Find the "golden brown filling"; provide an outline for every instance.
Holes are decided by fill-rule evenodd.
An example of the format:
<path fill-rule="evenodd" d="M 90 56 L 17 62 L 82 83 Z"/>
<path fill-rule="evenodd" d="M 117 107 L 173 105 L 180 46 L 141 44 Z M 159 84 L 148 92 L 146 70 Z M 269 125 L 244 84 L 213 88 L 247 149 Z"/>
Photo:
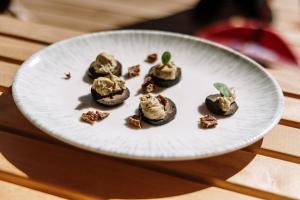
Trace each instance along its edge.
<path fill-rule="evenodd" d="M 92 89 L 93 89 L 101 96 L 108 96 L 122 91 L 127 88 L 125 86 L 125 81 L 116 76 L 112 74 L 111 74 L 105 77 L 100 77 L 94 80 L 92 85 Z"/>
<path fill-rule="evenodd" d="M 166 116 L 166 112 L 164 108 L 164 107 L 163 103 L 162 105 L 158 98 L 155 97 L 150 95 L 151 94 L 148 94 L 141 97 L 140 98 L 140 103 L 142 111 L 145 117 L 149 119 L 157 120 L 162 119 Z"/>
<path fill-rule="evenodd" d="M 161 79 L 168 80 L 174 80 L 176 78 L 177 66 L 172 62 L 168 62 L 170 63 L 164 64 L 160 63 L 160 64 L 155 65 L 151 73 L 155 76 Z"/>
<path fill-rule="evenodd" d="M 93 67 L 96 73 L 105 73 L 103 74 L 114 71 L 118 64 L 116 59 L 111 55 L 104 52 L 100 54 L 99 54 L 94 62 L 92 63 L 92 67 Z"/>

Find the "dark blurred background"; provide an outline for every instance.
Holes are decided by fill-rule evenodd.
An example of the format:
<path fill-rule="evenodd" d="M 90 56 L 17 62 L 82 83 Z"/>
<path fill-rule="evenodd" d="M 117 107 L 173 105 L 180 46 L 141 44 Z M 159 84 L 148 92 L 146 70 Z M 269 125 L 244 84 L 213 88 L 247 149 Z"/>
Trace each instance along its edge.
<path fill-rule="evenodd" d="M 79 0 L 1 0 L 0 10 L 9 16 L 16 17 L 22 20 L 42 23 L 73 29 L 85 31 L 93 31 L 109 29 L 114 29 L 157 19 L 167 18 L 158 22 L 165 24 L 159 26 L 157 21 L 139 27 L 162 29 L 168 29 L 181 28 L 192 29 L 188 26 L 196 26 L 195 29 L 200 25 L 206 24 L 233 16 L 243 16 L 252 18 L 256 18 L 267 21 L 271 20 L 270 11 L 265 0 L 171 0 Z M 177 30 L 181 32 L 189 32 L 186 30 Z M 172 18 L 173 14 L 177 16 Z"/>

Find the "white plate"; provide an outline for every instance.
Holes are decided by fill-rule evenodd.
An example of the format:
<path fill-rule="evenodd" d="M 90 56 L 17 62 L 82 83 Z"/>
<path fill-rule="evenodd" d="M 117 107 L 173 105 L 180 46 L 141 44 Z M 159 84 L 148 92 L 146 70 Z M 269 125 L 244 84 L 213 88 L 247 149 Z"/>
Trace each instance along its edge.
<path fill-rule="evenodd" d="M 126 30 L 96 33 L 73 38 L 52 45 L 35 54 L 22 65 L 15 78 L 13 86 L 13 94 L 16 104 L 21 111 L 32 123 L 45 132 L 54 137 L 65 142 L 84 149 L 104 154 L 135 159 L 156 160 L 182 160 L 209 157 L 226 153 L 246 146 L 262 138 L 279 121 L 283 108 L 283 97 L 281 89 L 272 77 L 259 65 L 246 57 L 224 47 L 210 42 L 186 35 L 155 31 Z M 144 62 L 145 58 L 149 53 L 154 52 L 161 53 L 166 50 L 170 51 L 174 62 L 182 68 L 182 79 L 179 84 L 163 91 L 163 95 L 172 99 L 176 104 L 178 112 L 176 118 L 168 124 L 157 127 L 148 127 L 137 130 L 126 126 L 126 118 L 134 113 L 138 106 L 139 98 L 136 94 L 142 82 L 144 77 L 151 65 Z M 88 110 L 103 109 L 91 99 L 89 78 L 84 75 L 90 63 L 95 59 L 96 55 L 103 51 L 113 54 L 123 65 L 123 72 L 127 72 L 127 67 L 136 64 L 141 64 L 141 75 L 127 81 L 127 85 L 131 92 L 130 98 L 120 107 L 110 110 L 111 114 L 107 119 L 93 125 L 86 124 L 79 121 L 80 115 Z M 205 112 L 205 107 L 201 106 L 207 95 L 217 93 L 213 86 L 213 82 L 222 82 L 236 88 L 237 98 L 239 109 L 233 116 L 220 119 L 217 128 L 205 130 L 198 127 L 198 123 L 201 112 Z M 71 80 L 63 80 L 64 72 L 71 72 Z"/>

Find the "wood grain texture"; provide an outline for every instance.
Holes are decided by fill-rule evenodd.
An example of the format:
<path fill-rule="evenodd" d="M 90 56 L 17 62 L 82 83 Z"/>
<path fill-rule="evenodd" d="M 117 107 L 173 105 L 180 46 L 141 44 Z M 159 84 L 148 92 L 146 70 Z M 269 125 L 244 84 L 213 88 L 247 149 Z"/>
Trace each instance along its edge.
<path fill-rule="evenodd" d="M 300 118 L 299 114 L 300 106 L 300 100 L 298 99 L 287 97 L 285 99 L 285 109 L 283 113 L 283 118 L 285 122 L 289 122 L 290 124 L 288 125 L 293 126 L 299 128 L 300 128 Z"/>
<path fill-rule="evenodd" d="M 23 61 L 33 54 L 35 52 L 39 50 L 40 49 L 45 47 L 45 45 L 43 45 L 26 41 L 25 41 L 18 39 L 10 38 L 5 36 L 1 36 L 0 34 L 0 56 L 7 58 L 9 58 L 20 61 Z"/>
<path fill-rule="evenodd" d="M 268 70 L 276 79 L 279 83 L 284 92 L 289 93 L 287 94 L 299 98 L 300 98 L 300 86 L 299 88 L 300 80 L 300 70 L 292 67 L 284 66 L 280 66 L 283 68 L 279 68 L 269 69 Z"/>
<path fill-rule="evenodd" d="M 39 200 L 43 199 L 44 200 L 61 200 L 64 199 L 53 195 L 30 189 L 26 187 L 21 186 L 6 182 L 2 181 L 0 181 L 0 199 L 11 200 L 22 200 L 26 199 L 35 200 Z"/>
<path fill-rule="evenodd" d="M 43 187 L 34 189 L 43 189 L 51 193 L 55 193 L 61 196 L 71 197 L 67 195 L 69 191 L 77 191 L 81 194 L 101 199 L 104 198 L 143 198 L 159 198 L 173 196 L 177 195 L 177 199 L 217 199 L 224 195 L 228 199 L 236 198 L 239 199 L 252 199 L 254 198 L 214 187 L 209 187 L 206 185 L 189 181 L 149 170 L 137 167 L 124 163 L 120 160 L 100 156 L 86 152 L 69 149 L 60 146 L 48 144 L 34 140 L 12 135 L 2 131 L 0 134 L 1 141 L 0 150 L 1 153 L 0 158 L 1 163 L 0 170 L 17 176 L 27 180 L 25 184 L 28 187 L 35 187 L 35 184 L 43 184 L 56 185 L 56 189 L 60 189 L 59 193 L 52 188 Z M 61 189 L 65 188 L 65 192 Z M 81 174 L 80 176 L 75 174 Z"/>
<path fill-rule="evenodd" d="M 1 68 L 0 77 L 0 86 L 6 87 L 10 87 L 12 84 L 13 79 L 17 70 L 18 70 L 19 66 L 20 65 L 13 64 L 6 62 L 0 61 L 0 70 Z"/>
<path fill-rule="evenodd" d="M 42 24 L 38 24 L 26 21 L 26 22 L 15 19 L 10 17 L 4 16 L 0 16 L 0 33 L 4 34 L 33 40 L 46 43 L 53 43 L 61 40 L 64 39 L 82 34 L 82 32 L 78 31 L 76 31 L 64 28 L 59 28 Z"/>
<path fill-rule="evenodd" d="M 91 0 L 83 2 L 78 0 L 70 1 L 57 0 L 45 1 L 16 0 L 12 6 L 12 10 L 17 13 L 18 17 L 25 20 L 29 20 L 46 24 L 80 30 L 89 31 L 109 29 L 124 26 L 143 21 L 147 19 L 154 19 L 167 16 L 180 11 L 188 9 L 197 3 L 197 0 L 177 1 L 161 1 L 157 0 L 151 1 L 144 1 L 130 0 L 125 3 L 121 0 L 114 0 L 110 1 L 100 0 Z M 72 18 L 76 18 L 76 20 L 72 20 Z"/>

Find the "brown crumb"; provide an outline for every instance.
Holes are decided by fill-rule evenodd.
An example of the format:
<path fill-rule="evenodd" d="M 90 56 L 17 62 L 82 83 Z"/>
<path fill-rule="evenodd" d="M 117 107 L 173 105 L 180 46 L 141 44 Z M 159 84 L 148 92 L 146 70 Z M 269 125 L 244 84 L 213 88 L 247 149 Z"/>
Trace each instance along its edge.
<path fill-rule="evenodd" d="M 150 63 L 154 63 L 157 59 L 157 54 L 155 53 L 150 54 L 148 55 L 146 60 L 144 61 Z"/>
<path fill-rule="evenodd" d="M 67 73 L 65 73 L 65 77 L 64 78 L 65 80 L 69 80 L 71 77 L 71 73 L 69 72 Z"/>
<path fill-rule="evenodd" d="M 160 95 L 156 95 L 158 96 L 156 97 L 159 101 L 164 107 L 165 112 L 168 108 L 169 108 L 170 104 L 168 100 L 166 100 L 168 99 Z"/>
<path fill-rule="evenodd" d="M 142 85 L 142 91 L 145 93 L 149 93 L 154 91 L 155 89 L 155 85 L 153 80 L 151 76 L 147 76 L 147 78 L 146 76 Z"/>
<path fill-rule="evenodd" d="M 200 118 L 200 127 L 203 128 L 211 128 L 215 127 L 218 123 L 217 124 L 217 119 L 213 116 L 209 114 L 207 115 L 206 115 Z"/>
<path fill-rule="evenodd" d="M 138 64 L 139 65 L 135 65 L 128 68 L 128 76 L 130 77 L 134 77 L 139 75 L 140 73 L 140 65 Z"/>
<path fill-rule="evenodd" d="M 129 117 L 128 118 L 128 124 L 136 128 L 141 128 L 141 117 L 138 115 L 134 115 Z"/>
<path fill-rule="evenodd" d="M 92 124 L 96 121 L 100 121 L 100 120 L 104 119 L 109 116 L 109 113 L 107 112 L 102 112 L 98 111 L 92 112 L 94 111 L 88 111 L 87 113 L 83 113 L 80 119 L 82 120 L 80 121 L 86 122 L 90 124 Z"/>

